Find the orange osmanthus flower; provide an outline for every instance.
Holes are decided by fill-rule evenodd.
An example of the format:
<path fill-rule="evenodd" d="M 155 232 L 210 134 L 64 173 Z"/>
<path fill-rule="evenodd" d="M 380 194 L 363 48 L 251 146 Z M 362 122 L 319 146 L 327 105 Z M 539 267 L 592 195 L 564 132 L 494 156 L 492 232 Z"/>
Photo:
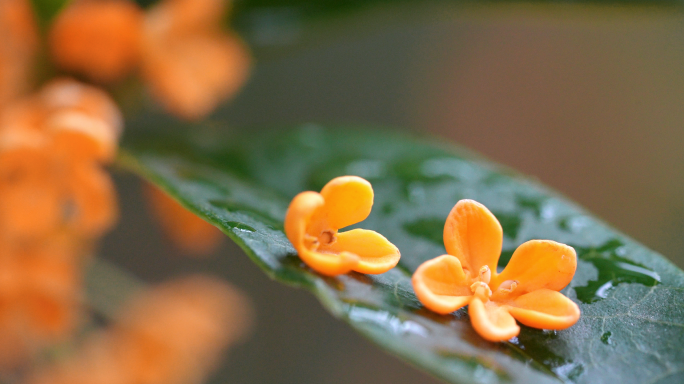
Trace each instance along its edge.
<path fill-rule="evenodd" d="M 29 87 L 33 61 L 38 49 L 38 37 L 37 28 L 29 0 L 1 0 L 0 5 L 0 110 L 9 102 L 22 95 Z"/>
<path fill-rule="evenodd" d="M 68 229 L 76 235 L 92 238 L 98 236 L 113 225 L 118 215 L 115 192 L 111 179 L 103 169 L 89 164 L 74 166 L 60 172 L 54 167 L 45 167 L 36 163 L 26 173 L 19 172 L 9 176 L 13 180 L 0 187 L 0 228 L 1 236 L 19 239 L 27 239 L 46 236 L 61 229 Z M 51 172 L 45 169 L 56 169 Z"/>
<path fill-rule="evenodd" d="M 118 146 L 118 142 L 123 130 L 123 118 L 115 102 L 101 89 L 83 84 L 70 79 L 57 79 L 44 86 L 39 95 L 41 103 L 45 109 L 46 117 L 43 128 L 52 137 L 54 149 L 62 156 L 74 158 L 78 161 L 94 161 L 104 163 L 110 163 L 114 159 Z"/>
<path fill-rule="evenodd" d="M 127 0 L 76 0 L 60 13 L 51 26 L 49 37 L 49 44 L 53 60 L 65 69 L 86 75 L 91 79 L 100 82 L 108 82 L 119 80 L 128 74 L 138 64 L 140 57 L 140 43 L 143 21 L 143 11 L 134 3 Z"/>
<path fill-rule="evenodd" d="M 165 193 L 152 185 L 145 185 L 145 194 L 155 216 L 169 238 L 174 244 L 186 252 L 195 255 L 204 255 L 210 253 L 217 248 L 224 236 L 220 230 L 185 208 Z"/>
<path fill-rule="evenodd" d="M 186 119 L 198 119 L 203 117 L 214 109 L 219 102 L 234 95 L 247 79 L 250 67 L 250 55 L 245 45 L 234 35 L 221 30 L 220 21 L 225 12 L 225 0 L 163 0 L 148 12 L 145 19 L 143 42 L 142 74 L 152 93 L 168 111 Z"/>
<path fill-rule="evenodd" d="M 59 78 L 47 84 L 35 95 L 19 100 L 6 108 L 0 115 L 0 151 L 6 152 L 19 149 L 34 148 L 44 148 L 60 157 L 67 162 L 80 161 L 95 161 L 105 163 L 112 161 L 115 155 L 123 126 L 122 116 L 113 100 L 103 90 L 69 79 Z"/>
<path fill-rule="evenodd" d="M 322 274 L 332 276 L 354 271 L 370 274 L 381 274 L 396 266 L 400 258 L 400 251 L 383 236 L 373 231 L 361 229 L 355 229 L 344 232 L 337 232 L 342 228 L 362 221 L 367 218 L 371 211 L 374 196 L 372 188 L 369 182 L 357 176 L 345 176 L 332 179 L 319 193 L 311 191 L 299 193 L 292 201 L 288 209 L 285 220 L 285 233 L 303 261 L 313 269 Z"/>
<path fill-rule="evenodd" d="M 115 340 L 119 347 L 115 358 L 120 363 L 123 370 L 130 372 L 133 382 L 155 383 L 159 384 L 201 382 L 214 365 L 220 353 L 226 346 L 236 343 L 246 335 L 251 321 L 251 306 L 245 297 L 236 290 L 222 281 L 202 276 L 191 276 L 162 285 L 139 297 L 124 311 L 113 331 Z"/>
<path fill-rule="evenodd" d="M 186 119 L 199 119 L 211 112 L 220 102 L 234 95 L 247 79 L 251 63 L 251 58 L 247 48 L 238 37 L 221 29 L 221 21 L 226 9 L 226 2 L 222 0 L 162 0 L 145 14 L 134 2 L 126 0 L 80 0 L 74 2 L 58 16 L 50 31 L 50 50 L 55 61 L 65 69 L 84 74 L 95 81 L 108 82 L 121 79 L 134 68 L 139 68 L 143 79 L 153 95 L 169 112 Z"/>
<path fill-rule="evenodd" d="M 69 80 L 62 79 L 51 82 L 35 95 L 18 101 L 6 108 L 0 117 L 0 235 L 21 238 L 50 235 L 51 232 L 67 228 L 77 235 L 91 238 L 99 235 L 113 224 L 117 216 L 115 193 L 110 177 L 99 165 L 114 159 L 121 127 L 121 118 L 113 101 L 101 90 Z"/>
<path fill-rule="evenodd" d="M 207 277 L 193 276 L 164 284 L 140 295 L 124 309 L 122 314 L 111 328 L 91 337 L 74 357 L 59 365 L 43 370 L 27 382 L 34 384 L 127 384 L 134 383 L 157 384 L 181 384 L 201 382 L 214 366 L 222 350 L 243 338 L 249 329 L 251 318 L 251 306 L 245 297 L 226 283 Z"/>
<path fill-rule="evenodd" d="M 122 127 L 121 116 L 114 102 L 101 90 L 66 79 L 58 79 L 47 84 L 35 94 L 13 101 L 0 110 L 0 371 L 20 369 L 45 348 L 69 336 L 75 325 L 79 313 L 82 265 L 93 240 L 114 223 L 117 215 L 115 192 L 110 177 L 100 165 L 113 161 Z"/>
<path fill-rule="evenodd" d="M 507 265 L 501 273 L 497 273 L 497 263 L 502 249 L 503 233 L 499 222 L 487 208 L 473 200 L 460 200 L 448 215 L 444 230 L 444 243 L 448 254 L 425 262 L 415 271 L 412 280 L 416 296 L 426 308 L 441 314 L 447 314 L 467 305 L 473 328 L 484 338 L 490 341 L 505 341 L 519 334 L 520 328 L 516 323 L 516 319 L 523 324 L 535 328 L 559 330 L 567 328 L 576 323 L 580 316 L 579 306 L 559 292 L 573 279 L 577 263 L 574 248 L 548 240 L 531 240 L 518 247 Z"/>
<path fill-rule="evenodd" d="M 24 363 L 35 355 L 40 349 L 69 336 L 75 327 L 80 305 L 80 273 L 81 265 L 73 256 L 80 251 L 80 244 L 66 234 L 62 233 L 30 243 L 23 243 L 0 241 L 0 370 L 12 369 Z"/>

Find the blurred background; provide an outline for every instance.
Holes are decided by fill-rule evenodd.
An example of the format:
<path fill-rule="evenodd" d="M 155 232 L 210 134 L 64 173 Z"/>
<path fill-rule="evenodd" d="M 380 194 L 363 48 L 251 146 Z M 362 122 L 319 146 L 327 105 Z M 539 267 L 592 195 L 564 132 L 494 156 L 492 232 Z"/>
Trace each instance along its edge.
<path fill-rule="evenodd" d="M 684 56 L 684 14 L 677 9 L 640 6 L 523 5 L 491 4 L 484 6 L 387 6 L 360 11 L 305 27 L 299 24 L 297 10 L 279 7 L 256 8 L 241 19 L 241 33 L 258 55 L 250 80 L 232 102 L 215 113 L 214 117 L 244 128 L 311 121 L 365 123 L 421 132 L 459 143 L 549 185 L 625 233 L 684 267 Z M 253 383 L 423 383 L 437 382 L 379 349 L 324 311 L 311 294 L 272 282 L 228 239 L 208 260 L 183 257 L 167 240 L 148 214 L 137 178 L 114 170 L 122 210 L 120 223 L 101 243 L 99 254 L 143 278 L 154 282 L 200 270 L 226 278 L 252 298 L 257 318 L 249 341 L 230 350 L 224 367 L 215 377 L 214 382 Z"/>

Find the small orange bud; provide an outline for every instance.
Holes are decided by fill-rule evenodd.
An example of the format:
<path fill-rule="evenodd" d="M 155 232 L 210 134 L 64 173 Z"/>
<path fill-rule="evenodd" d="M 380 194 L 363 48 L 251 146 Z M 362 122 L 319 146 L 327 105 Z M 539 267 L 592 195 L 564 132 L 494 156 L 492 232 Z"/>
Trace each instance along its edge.
<path fill-rule="evenodd" d="M 150 10 L 145 19 L 142 55 L 142 73 L 151 92 L 169 112 L 187 119 L 198 119 L 208 115 L 221 101 L 233 96 L 248 78 L 251 61 L 250 55 L 245 45 L 235 35 L 222 33 L 219 28 L 219 23 L 224 11 L 224 2 L 220 0 L 164 0 Z"/>
<path fill-rule="evenodd" d="M 74 2 L 61 12 L 54 22 L 49 35 L 50 50 L 55 61 L 66 69 L 81 73 L 96 81 L 107 82 L 118 80 L 127 75 L 139 61 L 139 46 L 143 17 L 142 12 L 133 2 L 122 0 L 86 0 Z"/>
<path fill-rule="evenodd" d="M 248 78 L 250 59 L 244 44 L 234 36 L 215 33 L 200 33 L 183 36 L 173 36 L 165 40 L 151 40 L 147 47 L 143 64 L 143 73 L 152 93 L 168 111 L 186 119 L 194 120 L 204 117 L 216 107 L 219 102 L 235 94 Z"/>
<path fill-rule="evenodd" d="M 32 62 L 38 49 L 38 35 L 35 21 L 29 0 L 1 0 L 0 6 L 0 109 L 27 90 L 30 83 L 30 77 L 32 69 Z"/>

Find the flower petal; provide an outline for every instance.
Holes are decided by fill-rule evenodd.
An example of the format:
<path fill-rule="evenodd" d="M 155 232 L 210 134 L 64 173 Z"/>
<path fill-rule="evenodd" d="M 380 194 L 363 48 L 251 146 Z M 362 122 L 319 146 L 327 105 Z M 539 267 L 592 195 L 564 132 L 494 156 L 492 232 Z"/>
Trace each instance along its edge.
<path fill-rule="evenodd" d="M 168 29 L 176 34 L 185 33 L 191 33 L 203 28 L 218 25 L 225 13 L 228 2 L 221 0 L 176 0 L 159 2 L 147 12 L 147 19 L 156 18 Z"/>
<path fill-rule="evenodd" d="M 143 20 L 143 12 L 135 3 L 126 1 L 79 1 L 71 4 L 58 14 L 53 23 L 49 32 L 49 46 L 54 62 L 65 69 L 81 73 L 99 82 L 108 82 L 123 79 L 135 66 L 139 59 L 139 43 Z"/>
<path fill-rule="evenodd" d="M 57 113 L 46 122 L 46 129 L 52 133 L 54 151 L 65 158 L 74 160 L 78 162 L 96 160 L 110 162 L 115 156 L 117 145 L 113 130 L 109 128 L 102 119 L 94 118 L 84 113 L 72 110 Z"/>
<path fill-rule="evenodd" d="M 357 255 L 347 252 L 343 252 L 335 254 L 331 253 L 325 253 L 313 251 L 306 249 L 298 250 L 300 258 L 310 267 L 321 274 L 329 276 L 335 276 L 347 273 L 355 269 L 359 262 L 359 258 Z"/>
<path fill-rule="evenodd" d="M 324 204 L 323 198 L 320 194 L 310 191 L 299 193 L 294 199 L 290 205 L 286 214 L 285 223 L 285 232 L 288 238 L 298 253 L 300 258 L 311 268 L 322 274 L 333 276 L 346 273 L 352 270 L 358 263 L 358 256 L 345 252 L 338 254 L 327 254 L 310 250 L 311 244 L 307 244 L 307 226 L 311 221 L 313 216 Z"/>
<path fill-rule="evenodd" d="M 40 92 L 40 101 L 48 114 L 53 114 L 65 111 L 77 111 L 85 114 L 90 117 L 102 120 L 110 131 L 107 135 L 118 141 L 123 129 L 123 118 L 114 100 L 104 91 L 96 87 L 84 84 L 69 78 L 59 78 L 51 81 L 42 88 Z"/>
<path fill-rule="evenodd" d="M 245 45 L 235 36 L 223 34 L 210 30 L 206 32 L 180 35 L 172 34 L 163 34 L 159 36 L 152 32 L 147 34 L 142 64 L 142 73 L 152 93 L 169 112 L 186 119 L 196 120 L 202 118 L 212 111 L 221 101 L 234 95 L 248 79 L 251 65 L 251 57 Z"/>
<path fill-rule="evenodd" d="M 485 303 L 475 296 L 469 304 L 469 313 L 473 327 L 481 337 L 492 342 L 504 341 L 509 339 L 518 335 L 520 331 L 520 327 L 516 324 L 515 320 L 508 312 L 506 307 L 492 301 Z"/>
<path fill-rule="evenodd" d="M 305 248 L 305 244 L 304 240 L 307 233 L 307 227 L 313 214 L 324 205 L 324 199 L 320 194 L 312 191 L 307 191 L 299 194 L 293 199 L 288 208 L 285 219 L 284 226 L 286 235 L 297 251 Z"/>
<path fill-rule="evenodd" d="M 345 232 L 338 233 L 335 242 L 330 245 L 321 247 L 319 251 L 337 253 L 348 252 L 359 256 L 359 264 L 352 269 L 359 272 L 369 274 L 381 274 L 393 268 L 399 262 L 400 254 L 398 248 L 388 241 L 385 237 L 374 231 L 362 229 L 356 229 Z"/>
<path fill-rule="evenodd" d="M 468 304 L 472 297 L 472 293 L 468 285 L 468 280 L 461 266 L 459 259 L 451 255 L 444 255 L 427 261 L 420 265 L 413 275 L 412 282 L 416 295 L 423 305 L 433 311 L 442 314 L 448 314 Z"/>
<path fill-rule="evenodd" d="M 497 263 L 502 249 L 503 235 L 501 226 L 493 214 L 483 205 L 472 200 L 461 200 L 454 207 L 449 214 L 445 224 L 443 236 L 447 253 L 458 257 L 465 270 L 473 276 L 477 275 L 480 268 L 487 265 L 495 276 Z"/>
<path fill-rule="evenodd" d="M 56 230 L 61 222 L 62 216 L 62 204 L 60 192 L 57 185 L 58 179 L 42 173 L 36 175 L 17 172 L 18 177 L 10 182 L 3 182 L 0 188 L 0 231 L 4 237 L 29 238 L 42 237 Z"/>
<path fill-rule="evenodd" d="M 321 194 L 325 201 L 325 207 L 320 213 L 320 217 L 314 217 L 313 222 L 318 221 L 328 228 L 337 230 L 362 221 L 367 218 L 371 211 L 374 195 L 372 187 L 370 183 L 364 179 L 356 176 L 341 176 L 333 179 L 325 185 L 321 191 Z"/>
<path fill-rule="evenodd" d="M 118 218 L 118 210 L 115 189 L 110 175 L 96 165 L 83 165 L 74 168 L 71 178 L 69 195 L 73 210 L 67 218 L 72 227 L 85 236 L 100 236 L 103 232 L 112 227 Z"/>
<path fill-rule="evenodd" d="M 514 301 L 510 302 L 508 310 L 511 315 L 523 324 L 534 328 L 559 330 L 567 328 L 575 324 L 578 320 L 580 316 L 579 306 L 559 292 L 547 289 L 540 289 L 518 297 Z"/>
<path fill-rule="evenodd" d="M 575 250 L 569 246 L 549 240 L 530 240 L 517 248 L 507 266 L 494 280 L 491 285 L 492 291 L 498 296 L 497 289 L 502 282 L 512 280 L 517 282 L 517 288 L 510 294 L 514 297 L 540 289 L 547 289 L 558 291 L 565 287 L 572 279 L 576 270 L 577 262 Z"/>

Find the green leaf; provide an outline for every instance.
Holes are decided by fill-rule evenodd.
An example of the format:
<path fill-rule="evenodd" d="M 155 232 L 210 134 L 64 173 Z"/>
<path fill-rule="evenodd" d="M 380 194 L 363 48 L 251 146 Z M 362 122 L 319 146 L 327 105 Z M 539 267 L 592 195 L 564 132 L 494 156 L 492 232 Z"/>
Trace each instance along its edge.
<path fill-rule="evenodd" d="M 121 163 L 163 189 L 205 219 L 222 229 L 273 279 L 312 291 L 329 311 L 384 348 L 431 373 L 453 383 L 543 383 L 562 382 L 671 383 L 684 380 L 684 273 L 664 258 L 610 228 L 558 194 L 530 180 L 454 146 L 401 133 L 337 126 L 308 125 L 286 130 L 236 132 L 216 123 L 204 128 L 192 127 L 192 134 L 161 140 L 157 134 L 129 138 Z M 481 201 L 500 219 L 505 232 L 504 245 L 500 266 L 504 266 L 515 248 L 529 239 L 549 239 L 573 245 L 579 257 L 577 274 L 563 293 L 581 305 L 582 317 L 576 325 L 564 331 L 552 332 L 523 327 L 520 336 L 504 343 L 487 343 L 474 332 L 465 308 L 445 317 L 425 310 L 414 296 L 410 280 L 412 272 L 424 261 L 446 253 L 441 240 L 442 224 L 453 205 L 463 197 Z M 398 267 L 382 275 L 370 276 L 354 273 L 329 279 L 313 272 L 301 262 L 283 232 L 282 222 L 290 199 L 301 190 L 319 190 L 331 178 L 348 174 L 363 176 L 373 184 L 376 200 L 371 216 L 358 226 L 378 231 L 400 248 L 402 257 Z"/>
<path fill-rule="evenodd" d="M 51 22 L 54 17 L 68 4 L 70 0 L 31 0 L 34 10 L 38 20 L 39 24 L 43 30 L 47 29 Z"/>

